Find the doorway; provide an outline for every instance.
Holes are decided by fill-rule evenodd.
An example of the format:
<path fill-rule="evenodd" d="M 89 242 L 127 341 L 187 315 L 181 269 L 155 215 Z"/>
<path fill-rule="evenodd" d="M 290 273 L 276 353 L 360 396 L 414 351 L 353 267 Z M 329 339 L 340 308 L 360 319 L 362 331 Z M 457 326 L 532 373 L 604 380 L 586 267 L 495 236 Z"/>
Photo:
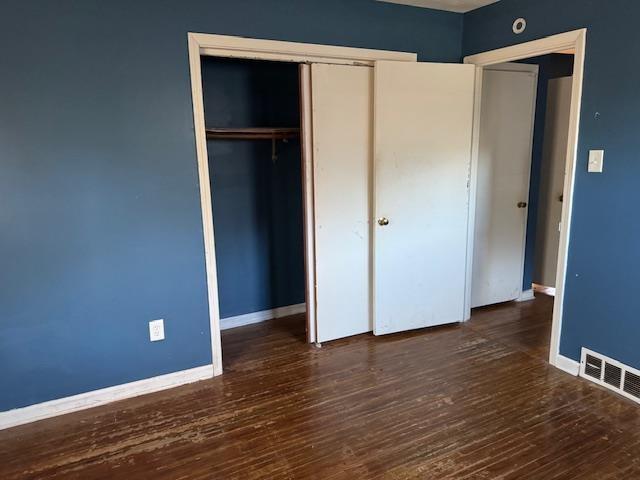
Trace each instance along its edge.
<path fill-rule="evenodd" d="M 555 286 L 557 296 L 553 302 L 550 339 L 548 353 L 550 363 L 577 375 L 578 364 L 559 355 L 559 348 L 563 295 L 577 147 L 586 30 L 579 30 L 468 57 L 464 61 L 483 67 L 478 74 L 481 86 L 477 100 L 481 113 L 478 120 L 477 158 L 472 173 L 478 174 L 473 198 L 476 202 L 474 223 L 474 267 L 483 262 L 482 253 L 489 264 L 496 257 L 503 261 L 509 255 L 499 255 L 506 248 L 498 242 L 510 242 L 506 251 L 520 253 L 511 257 L 508 269 L 509 289 L 494 289 L 499 295 L 482 295 L 491 284 L 491 269 L 473 271 L 472 294 L 472 306 L 493 305 L 502 301 L 517 300 L 523 301 L 535 298 L 533 291 L 534 275 L 541 279 L 543 269 L 534 265 L 536 245 L 539 259 L 545 256 L 541 252 L 548 251 L 550 257 L 556 251 Z M 484 102 L 492 94 L 492 87 L 485 91 L 485 74 L 488 83 L 495 81 L 493 71 L 506 68 L 505 64 L 538 64 L 539 72 L 548 58 L 558 58 L 559 54 L 571 68 L 572 77 L 564 83 L 570 83 L 569 100 L 564 100 L 564 127 L 554 126 L 563 133 L 547 135 L 549 146 L 543 141 L 545 125 L 554 125 L 553 118 L 547 121 L 547 109 L 549 77 L 545 76 L 542 96 L 539 84 L 533 96 L 538 116 L 521 114 L 520 128 L 520 134 L 528 128 L 531 133 L 529 142 L 518 141 L 519 147 L 528 142 L 529 147 L 517 162 L 502 161 L 501 166 L 530 163 L 531 167 L 518 175 L 516 181 L 505 181 L 506 175 L 499 169 L 501 180 L 493 184 L 482 175 L 493 176 L 492 163 L 481 157 L 495 154 L 494 144 L 507 144 L 513 137 L 504 138 L 494 131 L 492 136 L 482 133 L 496 126 L 490 123 L 492 116 L 504 122 L 504 112 L 510 112 L 509 107 L 522 102 L 523 93 L 516 97 L 493 99 L 497 106 L 490 103 L 486 111 Z M 497 208 L 486 200 L 486 196 L 494 202 L 508 190 L 518 190 L 519 199 L 513 199 Z M 475 248 L 478 233 L 494 225 L 509 225 L 508 233 L 498 231 L 480 238 L 480 246 Z M 520 275 L 513 275 L 518 257 L 521 264 Z M 549 232 L 553 222 L 559 232 L 554 238 Z M 504 219 L 507 207 L 511 209 L 511 223 Z M 522 210 L 521 218 L 516 223 L 514 209 Z M 549 107 L 550 116 L 560 108 L 554 105 Z M 514 247 L 516 238 L 522 238 L 521 248 Z M 558 176 L 562 177 L 561 193 L 556 192 L 559 183 Z M 548 200 L 554 195 L 560 207 Z M 557 101 L 553 83 L 551 99 Z M 556 224 L 557 213 L 559 209 L 562 216 Z M 495 143 L 487 142 L 487 137 Z"/>
<path fill-rule="evenodd" d="M 572 53 L 565 52 L 526 59 L 518 63 L 510 62 L 485 68 L 483 75 L 475 233 L 472 296 L 472 308 L 512 301 L 534 300 L 534 284 L 540 293 L 550 293 L 555 288 L 564 179 L 574 58 Z"/>
<path fill-rule="evenodd" d="M 569 54 L 559 54 L 546 59 L 549 63 L 547 69 L 546 101 L 544 115 L 540 115 L 544 121 L 544 126 L 539 127 L 543 132 L 541 142 L 541 160 L 538 166 L 538 178 L 531 178 L 538 190 L 537 201 L 537 213 L 531 211 L 531 218 L 535 217 L 535 231 L 528 231 L 527 236 L 534 244 L 533 248 L 527 248 L 527 266 L 525 273 L 523 289 L 532 286 L 533 291 L 554 295 L 557 270 L 558 250 L 560 238 L 560 227 L 564 197 L 565 156 L 567 148 L 571 94 L 573 78 L 573 56 Z"/>

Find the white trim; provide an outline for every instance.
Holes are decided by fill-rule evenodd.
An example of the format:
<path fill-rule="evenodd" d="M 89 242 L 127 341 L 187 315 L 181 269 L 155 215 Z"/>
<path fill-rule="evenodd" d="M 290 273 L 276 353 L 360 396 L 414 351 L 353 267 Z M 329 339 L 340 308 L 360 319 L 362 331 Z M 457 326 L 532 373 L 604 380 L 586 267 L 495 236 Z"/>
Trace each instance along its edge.
<path fill-rule="evenodd" d="M 212 360 L 215 375 L 222 374 L 222 350 L 220 338 L 220 323 L 217 276 L 214 231 L 206 138 L 201 66 L 201 55 L 306 63 L 332 63 L 339 64 L 372 65 L 378 60 L 417 61 L 417 54 L 411 53 L 289 42 L 197 33 L 188 32 L 188 43 L 195 139 L 200 189 L 201 212 L 202 216 L 211 336 Z M 307 326 L 309 332 L 314 327 Z"/>
<path fill-rule="evenodd" d="M 361 64 L 372 65 L 379 60 L 409 61 L 413 62 L 417 61 L 417 53 L 412 53 L 326 45 L 281 41 L 258 39 L 220 35 L 196 33 L 189 33 L 189 38 L 199 44 L 201 55 L 209 56 L 226 57 L 307 63 Z"/>
<path fill-rule="evenodd" d="M 300 95 L 301 143 L 304 207 L 303 211 L 305 263 L 305 300 L 307 307 L 307 343 L 315 343 L 317 339 L 316 290 L 316 283 L 315 234 L 314 189 L 313 154 L 313 134 L 311 88 L 311 66 L 307 64 L 299 65 Z"/>
<path fill-rule="evenodd" d="M 521 292 L 520 296 L 514 301 L 518 302 L 525 302 L 535 300 L 534 290 L 532 289 L 528 289 L 530 290 L 525 290 Z"/>
<path fill-rule="evenodd" d="M 549 296 L 555 296 L 556 292 L 556 291 L 555 287 L 549 287 L 533 283 L 533 288 L 534 292 L 538 292 Z"/>
<path fill-rule="evenodd" d="M 533 41 L 465 57 L 464 62 L 474 64 L 481 67 L 529 58 L 575 48 L 571 107 L 565 175 L 564 196 L 556 281 L 556 296 L 554 304 L 551 340 L 550 344 L 549 363 L 558 367 L 560 338 L 562 322 L 564 295 L 564 288 L 567 269 L 567 263 L 570 234 L 570 223 L 572 210 L 579 135 L 579 125 L 581 108 L 584 71 L 584 64 L 587 29 L 582 29 L 555 35 Z"/>
<path fill-rule="evenodd" d="M 306 312 L 306 304 L 303 303 L 291 305 L 245 314 L 221 319 L 221 329 L 224 330 L 252 324 L 258 323 L 277 318 L 280 318 L 292 315 L 301 314 Z"/>
<path fill-rule="evenodd" d="M 482 66 L 486 66 L 515 61 L 576 48 L 584 39 L 587 29 L 581 29 L 549 36 L 544 38 L 510 46 L 465 57 L 463 62 Z"/>
<path fill-rule="evenodd" d="M 198 162 L 198 169 L 203 227 L 206 272 L 210 325 L 210 331 L 213 371 L 213 376 L 222 374 L 222 351 L 220 335 L 220 324 L 215 246 L 211 194 L 210 186 L 206 137 L 200 54 L 200 46 L 197 40 L 189 34 L 188 44 L 194 119 L 194 129 Z"/>
<path fill-rule="evenodd" d="M 562 355 L 557 355 L 555 361 L 555 367 L 566 372 L 567 373 L 574 376 L 578 376 L 580 372 L 580 363 L 574 360 L 569 358 Z"/>
<path fill-rule="evenodd" d="M 0 430 L 12 427 L 90 408 L 121 400 L 155 392 L 211 378 L 213 374 L 213 365 L 206 365 L 172 373 L 101 389 L 45 402 L 7 411 L 0 412 Z"/>

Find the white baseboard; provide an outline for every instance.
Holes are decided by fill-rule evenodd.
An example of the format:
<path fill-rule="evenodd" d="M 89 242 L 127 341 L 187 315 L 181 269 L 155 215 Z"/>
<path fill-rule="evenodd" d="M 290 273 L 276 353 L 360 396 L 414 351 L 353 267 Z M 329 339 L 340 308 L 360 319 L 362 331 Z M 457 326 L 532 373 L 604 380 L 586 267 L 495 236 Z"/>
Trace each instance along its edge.
<path fill-rule="evenodd" d="M 555 296 L 556 291 L 555 287 L 549 287 L 537 284 L 533 284 L 533 290 L 540 293 L 551 296 Z"/>
<path fill-rule="evenodd" d="M 574 360 L 567 357 L 560 355 L 556 355 L 556 361 L 555 366 L 560 369 L 574 376 L 578 376 L 580 371 L 580 363 Z"/>
<path fill-rule="evenodd" d="M 528 289 L 530 290 L 522 291 L 520 295 L 515 301 L 518 302 L 523 302 L 530 301 L 535 299 L 534 290 L 532 289 Z"/>
<path fill-rule="evenodd" d="M 92 391 L 11 410 L 0 412 L 0 430 L 48 418 L 94 407 L 116 401 L 134 397 L 167 389 L 213 377 L 213 364 L 190 369 L 123 384 Z"/>
<path fill-rule="evenodd" d="M 277 308 L 273 309 L 260 311 L 242 315 L 221 319 L 220 324 L 221 331 L 222 330 L 233 328 L 258 323 L 276 318 L 279 318 L 306 312 L 306 303 L 301 303 Z"/>
<path fill-rule="evenodd" d="M 0 412 L 0 430 L 56 416 L 74 412 L 125 399 L 159 391 L 202 380 L 212 378 L 214 374 L 213 364 L 190 369 L 123 384 L 32 405 L 7 411 Z M 221 329 L 232 328 L 296 314 L 305 313 L 307 304 L 303 303 L 227 318 L 221 320 Z"/>

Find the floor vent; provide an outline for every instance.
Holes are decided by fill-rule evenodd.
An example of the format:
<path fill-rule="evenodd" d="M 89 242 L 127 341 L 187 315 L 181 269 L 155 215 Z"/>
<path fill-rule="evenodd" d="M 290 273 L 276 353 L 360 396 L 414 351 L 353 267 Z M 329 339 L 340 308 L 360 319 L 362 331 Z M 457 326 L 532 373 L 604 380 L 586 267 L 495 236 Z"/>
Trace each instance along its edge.
<path fill-rule="evenodd" d="M 580 369 L 580 376 L 588 379 L 591 381 L 616 392 L 628 398 L 640 403 L 640 371 L 605 356 L 584 348 L 582 350 Z"/>
<path fill-rule="evenodd" d="M 585 375 L 600 380 L 602 376 L 602 360 L 590 354 L 586 354 L 585 356 L 584 371 Z"/>

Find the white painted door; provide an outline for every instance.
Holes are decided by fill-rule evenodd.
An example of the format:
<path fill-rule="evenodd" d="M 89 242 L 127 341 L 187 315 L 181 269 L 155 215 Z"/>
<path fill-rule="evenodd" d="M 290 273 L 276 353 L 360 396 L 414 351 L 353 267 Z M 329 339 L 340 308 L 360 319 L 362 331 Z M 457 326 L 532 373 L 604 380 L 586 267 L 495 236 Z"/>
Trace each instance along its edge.
<path fill-rule="evenodd" d="M 374 159 L 374 207 L 376 222 L 374 226 L 374 333 L 378 335 L 462 321 L 465 315 L 465 294 L 467 263 L 467 232 L 469 216 L 469 183 L 474 101 L 475 65 L 382 62 L 375 65 Z"/>
<path fill-rule="evenodd" d="M 536 233 L 534 282 L 549 287 L 555 287 L 560 235 L 559 225 L 561 221 L 565 170 L 569 127 L 570 108 L 573 77 L 564 77 L 548 81 L 547 105 L 545 120 L 544 140 L 539 198 L 539 204 Z"/>
<path fill-rule="evenodd" d="M 521 295 L 523 288 L 524 255 L 532 148 L 533 129 L 537 83 L 537 66 L 507 64 L 485 69 L 483 73 L 478 164 L 474 247 L 473 258 L 471 307 L 478 307 L 517 299 Z"/>
<path fill-rule="evenodd" d="M 372 149 L 372 100 L 373 72 L 371 67 L 312 64 L 312 113 L 315 215 L 316 316 L 318 341 L 322 342 L 371 331 L 370 306 L 370 184 Z"/>

